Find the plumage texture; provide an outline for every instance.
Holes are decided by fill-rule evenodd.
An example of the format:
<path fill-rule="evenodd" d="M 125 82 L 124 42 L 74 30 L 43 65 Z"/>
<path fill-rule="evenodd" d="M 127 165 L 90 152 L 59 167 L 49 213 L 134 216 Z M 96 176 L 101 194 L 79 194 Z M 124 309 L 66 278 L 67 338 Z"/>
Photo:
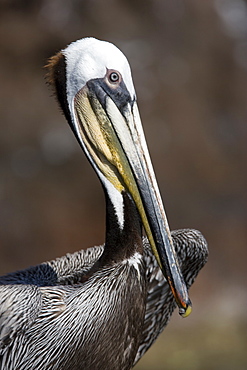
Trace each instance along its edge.
<path fill-rule="evenodd" d="M 104 189 L 106 200 L 106 237 L 104 246 L 91 248 L 21 271 L 4 276 L 0 280 L 0 369 L 9 370 L 81 370 L 129 370 L 143 355 L 166 325 L 175 306 L 173 292 L 181 313 L 188 313 L 190 302 L 182 275 L 189 288 L 207 258 L 207 247 L 204 239 L 199 232 L 188 230 L 173 232 L 173 238 L 182 274 L 179 270 L 174 253 L 169 229 L 145 140 L 140 119 L 129 65 L 125 56 L 112 44 L 91 38 L 86 38 L 72 43 L 49 61 L 49 82 L 53 81 L 59 103 L 77 139 L 100 179 Z M 168 285 L 153 255 L 147 239 L 142 239 L 142 226 L 144 226 L 154 254 L 170 284 Z"/>
<path fill-rule="evenodd" d="M 40 369 L 45 370 L 102 369 L 131 369 L 153 343 L 167 324 L 176 305 L 170 289 L 150 250 L 147 240 L 143 238 L 144 256 L 137 255 L 137 264 L 126 260 L 113 267 L 107 267 L 84 282 L 84 278 L 103 252 L 104 246 L 89 248 L 25 270 L 9 274 L 0 278 L 0 369 L 9 370 Z M 193 230 L 176 230 L 172 235 L 179 262 L 186 283 L 189 288 L 207 260 L 208 251 L 206 242 L 200 232 Z M 110 357 L 117 348 L 108 348 L 113 342 L 118 347 L 119 359 Z M 141 333 L 135 346 L 133 339 L 137 334 L 141 325 Z M 126 296 L 129 304 L 124 306 Z M 137 305 L 140 310 L 131 310 Z M 136 325 L 130 325 L 133 319 Z M 118 323 L 113 319 L 118 316 Z M 111 343 L 107 342 L 111 337 Z"/>

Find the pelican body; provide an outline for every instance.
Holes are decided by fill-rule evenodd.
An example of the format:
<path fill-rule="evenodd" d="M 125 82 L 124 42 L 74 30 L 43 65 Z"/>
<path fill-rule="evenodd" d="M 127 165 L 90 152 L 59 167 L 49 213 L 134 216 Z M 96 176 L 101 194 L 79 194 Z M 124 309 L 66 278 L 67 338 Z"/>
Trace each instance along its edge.
<path fill-rule="evenodd" d="M 207 244 L 202 235 L 196 230 L 181 230 L 171 234 L 169 228 L 145 140 L 138 111 L 135 92 L 127 59 L 113 44 L 87 37 L 73 43 L 52 58 L 48 63 L 49 80 L 54 86 L 59 103 L 78 141 L 102 183 L 106 200 L 106 236 L 104 246 L 90 248 L 31 268 L 6 275 L 0 279 L 0 369 L 10 370 L 43 369 L 59 370 L 88 369 L 126 370 L 132 368 L 154 341 L 166 325 L 176 304 L 182 316 L 187 317 L 192 309 L 188 293 L 188 289 L 207 260 Z M 143 227 L 148 238 L 143 237 Z"/>

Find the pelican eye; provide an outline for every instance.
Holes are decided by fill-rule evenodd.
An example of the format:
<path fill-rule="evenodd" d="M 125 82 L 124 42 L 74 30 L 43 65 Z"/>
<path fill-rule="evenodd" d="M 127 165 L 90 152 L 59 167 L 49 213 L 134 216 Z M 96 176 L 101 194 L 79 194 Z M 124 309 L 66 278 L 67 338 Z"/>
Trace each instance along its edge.
<path fill-rule="evenodd" d="M 115 83 L 119 81 L 120 77 L 118 73 L 116 72 L 112 72 L 111 74 L 110 72 L 109 79 L 112 83 Z"/>

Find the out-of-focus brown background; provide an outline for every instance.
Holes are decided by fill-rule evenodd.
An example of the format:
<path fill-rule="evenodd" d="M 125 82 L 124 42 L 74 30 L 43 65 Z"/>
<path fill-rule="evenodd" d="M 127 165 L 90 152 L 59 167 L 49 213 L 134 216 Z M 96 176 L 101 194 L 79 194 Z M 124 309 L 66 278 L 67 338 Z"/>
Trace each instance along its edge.
<path fill-rule="evenodd" d="M 45 83 L 43 66 L 48 58 L 72 41 L 89 35 L 113 42 L 126 54 L 131 64 L 144 128 L 171 228 L 193 227 L 202 231 L 209 243 L 210 259 L 191 290 L 194 307 L 193 314 L 186 320 L 181 319 L 176 312 L 169 326 L 153 347 L 138 365 L 136 369 L 191 369 L 237 369 L 247 369 L 247 293 L 246 289 L 247 211 L 246 186 L 247 120 L 247 3 L 242 0 L 114 0 L 105 1 L 95 0 L 73 1 L 51 0 L 0 0 L 0 9 L 0 237 L 0 274 L 23 268 L 86 247 L 104 242 L 104 198 L 99 182 L 76 142 L 49 89 Z"/>

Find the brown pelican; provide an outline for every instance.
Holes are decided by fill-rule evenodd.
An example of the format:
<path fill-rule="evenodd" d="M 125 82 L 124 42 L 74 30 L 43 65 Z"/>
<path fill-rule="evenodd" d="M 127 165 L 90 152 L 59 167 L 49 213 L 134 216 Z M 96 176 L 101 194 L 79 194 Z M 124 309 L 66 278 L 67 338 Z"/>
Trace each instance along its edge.
<path fill-rule="evenodd" d="M 70 370 L 77 369 L 122 369 L 131 369 L 151 345 L 166 325 L 176 304 L 182 316 L 189 316 L 191 305 L 187 290 L 206 261 L 207 257 L 207 244 L 202 235 L 196 230 L 181 230 L 170 233 L 145 141 L 140 119 L 129 65 L 125 56 L 112 44 L 91 38 L 86 38 L 73 43 L 52 58 L 48 65 L 50 81 L 54 86 L 61 107 L 78 141 L 95 170 L 103 186 L 106 200 L 106 237 L 104 246 L 89 248 L 37 266 L 0 277 L 0 368 L 5 370 L 48 369 Z M 142 227 L 144 227 L 147 238 L 142 237 Z"/>

